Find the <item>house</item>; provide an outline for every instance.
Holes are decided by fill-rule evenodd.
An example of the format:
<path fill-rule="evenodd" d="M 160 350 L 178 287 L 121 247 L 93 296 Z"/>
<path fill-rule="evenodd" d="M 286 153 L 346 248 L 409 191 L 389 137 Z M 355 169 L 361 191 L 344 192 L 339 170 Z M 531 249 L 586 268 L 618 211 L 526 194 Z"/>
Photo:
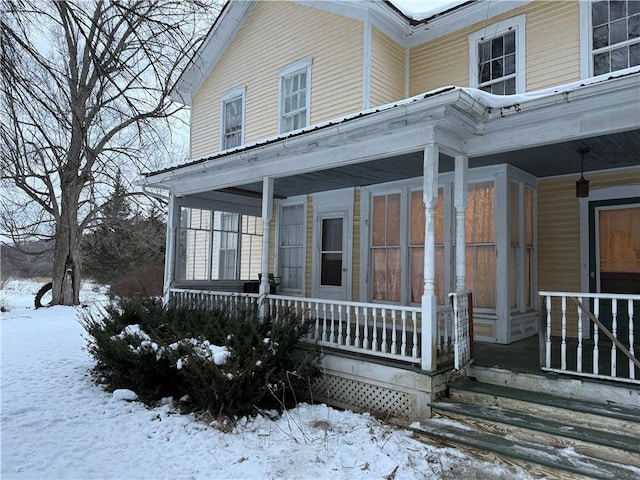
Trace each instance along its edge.
<path fill-rule="evenodd" d="M 640 407 L 638 345 L 640 333 L 640 1 L 462 1 L 419 20 L 405 15 L 391 1 L 309 1 L 286 2 L 229 1 L 174 89 L 174 99 L 191 106 L 191 159 L 185 164 L 144 175 L 143 187 L 165 192 L 169 200 L 165 295 L 184 302 L 190 298 L 254 302 L 275 316 L 283 308 L 294 308 L 316 325 L 310 339 L 325 347 L 326 382 L 335 404 L 381 411 L 398 418 L 427 418 L 431 413 L 430 401 L 441 395 L 452 375 L 469 368 L 473 340 L 501 348 L 540 335 L 542 371 L 621 383 L 634 403 Z"/>

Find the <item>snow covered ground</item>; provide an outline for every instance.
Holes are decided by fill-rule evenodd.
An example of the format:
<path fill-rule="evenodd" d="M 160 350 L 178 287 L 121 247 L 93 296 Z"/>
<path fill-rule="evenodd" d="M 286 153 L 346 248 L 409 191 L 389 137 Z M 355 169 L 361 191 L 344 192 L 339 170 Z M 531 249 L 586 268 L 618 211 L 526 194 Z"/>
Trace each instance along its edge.
<path fill-rule="evenodd" d="M 9 281 L 2 288 L 0 299 L 2 309 L 0 371 L 1 399 L 1 479 L 234 479 L 239 478 L 262 479 L 427 479 L 514 479 L 514 473 L 502 467 L 477 461 L 454 449 L 429 446 L 412 439 L 409 432 L 382 423 L 371 416 L 336 410 L 323 405 L 302 404 L 276 420 L 260 416 L 254 419 L 241 419 L 231 433 L 224 433 L 191 415 L 178 414 L 170 405 L 149 409 L 140 403 L 127 401 L 124 392 L 108 393 L 94 383 L 88 371 L 94 364 L 85 349 L 84 331 L 76 319 L 76 308 L 54 307 L 33 310 L 33 296 L 40 284 L 22 281 Z M 80 299 L 91 308 L 107 300 L 103 292 L 88 285 Z M 516 478 L 531 478 L 521 471 Z"/>

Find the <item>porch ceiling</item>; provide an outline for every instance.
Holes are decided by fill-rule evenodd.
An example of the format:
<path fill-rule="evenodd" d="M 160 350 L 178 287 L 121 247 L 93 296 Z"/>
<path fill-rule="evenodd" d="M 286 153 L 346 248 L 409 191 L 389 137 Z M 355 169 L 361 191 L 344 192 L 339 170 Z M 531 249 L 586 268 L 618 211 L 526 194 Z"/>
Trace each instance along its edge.
<path fill-rule="evenodd" d="M 584 172 L 636 166 L 640 166 L 640 129 L 525 149 L 470 158 L 469 168 L 508 163 L 539 178 L 580 173 L 580 156 L 576 151 L 582 147 L 590 147 L 590 152 L 585 155 Z M 286 197 L 358 186 L 364 186 L 423 176 L 423 151 L 410 153 L 371 161 L 274 179 L 274 195 L 282 197 Z M 454 171 L 454 159 L 447 155 L 440 153 L 439 173 Z M 262 181 L 243 185 L 240 189 L 258 193 L 262 192 Z"/>

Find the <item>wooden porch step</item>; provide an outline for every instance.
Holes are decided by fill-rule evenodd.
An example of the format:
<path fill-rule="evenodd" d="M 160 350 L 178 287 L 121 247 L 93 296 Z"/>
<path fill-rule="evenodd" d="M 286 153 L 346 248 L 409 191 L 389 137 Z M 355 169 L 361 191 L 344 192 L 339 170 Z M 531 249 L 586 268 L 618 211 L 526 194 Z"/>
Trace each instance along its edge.
<path fill-rule="evenodd" d="M 563 421 L 542 417 L 536 413 L 530 414 L 495 406 L 476 405 L 452 400 L 433 402 L 434 417 L 445 418 L 472 426 L 478 430 L 510 437 L 559 449 L 569 448 L 579 454 L 608 461 L 637 467 L 640 476 L 640 443 L 637 437 L 614 431 L 596 429 Z"/>
<path fill-rule="evenodd" d="M 451 445 L 458 444 L 482 453 L 478 457 L 492 455 L 518 465 L 535 475 L 551 478 L 573 478 L 577 476 L 599 478 L 640 479 L 640 409 L 634 405 L 570 398 L 542 391 L 535 391 L 466 379 L 449 384 L 449 397 L 431 404 L 433 418 L 421 425 L 424 435 L 438 439 Z"/>
<path fill-rule="evenodd" d="M 541 416 L 562 421 L 570 418 L 572 423 L 592 428 L 625 432 L 640 437 L 640 408 L 611 402 L 603 403 L 579 399 L 574 399 L 552 394 L 468 380 L 462 380 L 449 385 L 449 398 L 476 405 L 498 406 L 521 412 L 530 413 L 535 412 Z"/>
<path fill-rule="evenodd" d="M 441 419 L 433 419 L 422 424 L 420 428 L 411 428 L 414 437 L 426 443 L 437 443 L 443 445 L 461 447 L 465 451 L 482 459 L 520 467 L 533 476 L 555 479 L 596 478 L 622 480 L 638 479 L 640 475 L 640 469 L 581 454 L 570 448 L 560 448 L 488 432 L 459 423 Z"/>

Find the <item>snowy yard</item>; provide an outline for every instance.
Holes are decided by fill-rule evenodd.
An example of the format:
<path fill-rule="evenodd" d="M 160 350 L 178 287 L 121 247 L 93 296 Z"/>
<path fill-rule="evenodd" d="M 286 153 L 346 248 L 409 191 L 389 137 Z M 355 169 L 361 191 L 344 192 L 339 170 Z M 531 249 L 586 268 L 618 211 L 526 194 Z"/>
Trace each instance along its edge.
<path fill-rule="evenodd" d="M 412 439 L 409 432 L 382 423 L 371 416 L 341 411 L 321 405 L 300 405 L 275 421 L 261 416 L 251 420 L 241 419 L 231 433 L 223 433 L 190 415 L 179 414 L 169 404 L 152 409 L 107 392 L 93 382 L 88 371 L 94 363 L 85 350 L 84 331 L 76 319 L 76 309 L 69 307 L 33 308 L 33 295 L 39 285 L 29 282 L 11 281 L 4 285 L 0 300 L 3 310 L 1 324 L 1 479 L 180 479 L 239 478 L 262 479 L 272 478 L 357 479 L 479 479 L 514 478 L 514 474 L 504 468 L 474 460 L 454 449 L 429 446 Z M 81 299 L 93 308 L 106 299 L 100 292 L 85 287 Z M 518 478 L 530 478 L 524 472 Z"/>

